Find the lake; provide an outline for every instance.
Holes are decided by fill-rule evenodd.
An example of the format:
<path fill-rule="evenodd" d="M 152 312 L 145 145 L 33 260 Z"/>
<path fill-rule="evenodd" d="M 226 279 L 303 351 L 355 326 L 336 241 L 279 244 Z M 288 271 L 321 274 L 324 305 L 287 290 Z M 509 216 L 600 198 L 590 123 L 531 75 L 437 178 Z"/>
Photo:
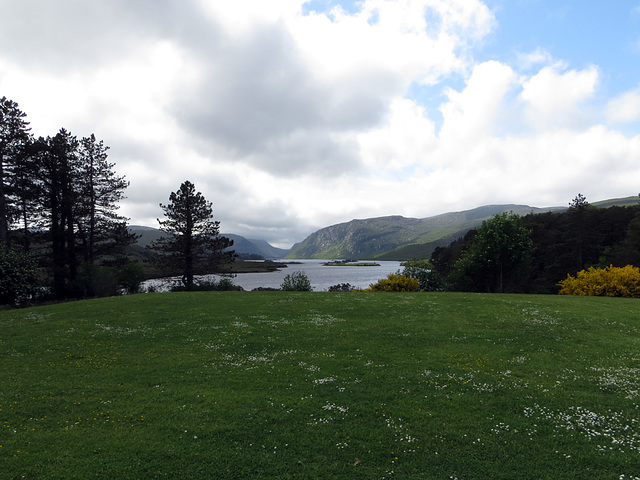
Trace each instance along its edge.
<path fill-rule="evenodd" d="M 274 272 L 252 273 L 242 273 L 233 278 L 232 282 L 248 291 L 261 287 L 279 288 L 287 274 L 297 271 L 304 272 L 310 280 L 313 291 L 327 291 L 329 287 L 339 284 L 348 283 L 355 288 L 368 288 L 370 284 L 402 269 L 398 261 L 375 261 L 380 266 L 328 266 L 322 265 L 329 260 L 315 260 L 305 259 L 303 260 L 275 260 L 279 262 L 300 262 L 294 264 L 290 264 L 285 268 Z M 179 281 L 179 276 L 171 279 L 154 279 L 143 282 L 142 289 L 152 287 L 159 291 L 167 290 L 169 281 Z M 222 277 L 216 275 L 197 276 L 198 280 L 218 280 Z"/>

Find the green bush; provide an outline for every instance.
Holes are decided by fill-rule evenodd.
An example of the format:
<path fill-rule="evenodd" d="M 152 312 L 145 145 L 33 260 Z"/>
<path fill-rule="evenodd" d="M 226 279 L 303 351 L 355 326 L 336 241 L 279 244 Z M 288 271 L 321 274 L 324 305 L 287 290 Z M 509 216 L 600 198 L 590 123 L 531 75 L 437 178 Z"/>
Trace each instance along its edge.
<path fill-rule="evenodd" d="M 353 290 L 353 287 L 348 283 L 341 283 L 343 284 L 338 284 L 330 286 L 328 289 L 329 292 L 349 292 Z"/>
<path fill-rule="evenodd" d="M 1 247 L 0 250 L 0 304 L 13 306 L 24 303 L 28 303 L 32 299 L 36 292 L 38 283 L 37 278 L 37 268 L 35 263 L 28 254 L 15 250 L 11 250 Z"/>
<path fill-rule="evenodd" d="M 69 291 L 72 297 L 79 298 L 83 298 L 106 297 L 118 295 L 118 273 L 115 268 L 111 267 L 99 266 L 91 264 L 84 264 L 81 267 L 76 278 L 69 284 Z"/>
<path fill-rule="evenodd" d="M 425 260 L 411 260 L 400 263 L 404 268 L 402 275 L 419 280 L 420 290 L 427 291 L 441 291 L 443 288 L 439 274 L 435 271 L 433 266 L 429 260 L 423 259 Z"/>
<path fill-rule="evenodd" d="M 118 270 L 118 283 L 127 293 L 132 294 L 140 292 L 140 285 L 144 278 L 144 272 L 142 266 L 136 262 L 129 262 Z"/>
<path fill-rule="evenodd" d="M 231 279 L 227 277 L 225 277 L 220 279 L 217 285 L 217 291 L 241 291 L 244 289 L 243 288 L 234 284 L 233 283 Z"/>
<path fill-rule="evenodd" d="M 382 292 L 414 292 L 420 290 L 420 283 L 418 279 L 412 278 L 399 273 L 393 274 L 394 273 L 387 275 L 387 278 L 378 280 L 378 282 L 371 284 L 367 291 Z"/>
<path fill-rule="evenodd" d="M 304 272 L 299 271 L 295 271 L 290 274 L 286 275 L 281 286 L 281 290 L 288 291 L 312 291 L 311 283 L 308 277 Z"/>
<path fill-rule="evenodd" d="M 181 282 L 174 284 L 170 289 L 171 292 L 198 291 L 239 291 L 243 290 L 242 287 L 235 285 L 230 278 L 225 277 L 217 281 L 215 279 L 195 281 L 193 285 L 188 287 Z"/>
<path fill-rule="evenodd" d="M 561 288 L 558 294 L 567 295 L 601 296 L 618 297 L 631 297 L 640 298 L 640 268 L 628 265 L 624 267 L 615 267 L 611 266 L 603 268 L 597 268 L 591 267 L 587 270 L 582 270 L 574 277 L 570 275 L 558 284 Z"/>

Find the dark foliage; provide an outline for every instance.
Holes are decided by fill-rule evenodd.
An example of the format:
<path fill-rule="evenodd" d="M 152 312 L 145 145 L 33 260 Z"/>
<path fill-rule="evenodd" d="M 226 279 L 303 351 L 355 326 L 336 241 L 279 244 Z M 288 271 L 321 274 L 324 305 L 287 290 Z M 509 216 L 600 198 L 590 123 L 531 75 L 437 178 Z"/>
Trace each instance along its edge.
<path fill-rule="evenodd" d="M 14 250 L 9 250 L 4 246 L 0 246 L 0 305 L 8 305 L 12 306 L 28 304 L 33 299 L 37 292 L 38 287 L 37 272 L 37 266 L 31 257 L 23 251 Z"/>
<path fill-rule="evenodd" d="M 29 132 L 28 123 L 25 119 L 27 115 L 19 109 L 19 105 L 3 96 L 0 100 L 0 244 L 7 247 L 11 246 L 10 228 L 20 215 L 20 204 L 18 196 L 22 186 L 21 183 L 24 177 L 21 167 L 24 159 L 26 146 L 29 141 Z"/>
<path fill-rule="evenodd" d="M 201 192 L 197 192 L 193 183 L 186 181 L 181 184 L 179 191 L 170 193 L 170 203 L 166 205 L 160 204 L 167 219 L 158 221 L 166 236 L 152 242 L 150 248 L 156 252 L 155 262 L 159 263 L 182 276 L 182 282 L 187 289 L 194 288 L 194 274 L 215 272 L 218 267 L 232 262 L 235 256 L 235 252 L 226 250 L 233 245 L 233 241 L 225 237 L 219 235 L 219 221 L 214 221 L 212 203 L 206 200 Z"/>
<path fill-rule="evenodd" d="M 576 197 L 567 211 L 554 213 L 532 214 L 522 217 L 522 226 L 530 231 L 533 248 L 529 265 L 505 291 L 513 291 L 531 293 L 558 293 L 557 284 L 569 274 L 574 275 L 579 271 L 591 267 L 602 267 L 610 265 L 621 267 L 628 265 L 640 266 L 640 206 L 615 206 L 603 209 L 589 205 L 584 198 Z M 431 258 L 435 270 L 445 279 L 450 279 L 453 266 L 473 244 L 474 239 L 478 232 L 474 230 L 467 233 L 465 237 L 454 242 L 448 247 L 436 248 Z M 475 291 L 474 285 L 466 287 Z"/>
<path fill-rule="evenodd" d="M 441 278 L 439 273 L 435 271 L 434 267 L 430 261 L 426 260 L 411 260 L 400 263 L 404 268 L 401 275 L 416 279 L 419 281 L 421 291 L 439 291 L 443 289 Z"/>
<path fill-rule="evenodd" d="M 53 296 L 59 299 L 95 294 L 89 292 L 112 290 L 109 288 L 97 288 L 95 276 L 101 277 L 100 285 L 111 284 L 106 273 L 96 267 L 103 266 L 117 266 L 124 262 L 124 248 L 137 239 L 127 231 L 126 223 L 127 219 L 117 214 L 118 205 L 129 182 L 113 172 L 114 164 L 107 162 L 107 147 L 93 135 L 79 140 L 65 129 L 61 129 L 55 136 L 35 139 L 29 133 L 25 116 L 16 103 L 1 97 L 0 102 L 0 229 L 0 243 L 7 246 L 19 247 L 33 255 L 50 283 Z"/>
<path fill-rule="evenodd" d="M 193 285 L 189 286 L 180 283 L 173 285 L 170 289 L 171 292 L 198 291 L 243 291 L 243 288 L 234 284 L 230 278 L 223 277 L 218 281 L 213 280 L 207 281 L 194 281 Z"/>
<path fill-rule="evenodd" d="M 530 260 L 533 245 L 531 239 L 531 231 L 523 226 L 521 217 L 511 213 L 501 213 L 483 222 L 467 251 L 463 252 L 453 266 L 448 278 L 449 287 L 455 290 L 501 293 L 507 291 L 518 291 L 520 280 Z"/>
<path fill-rule="evenodd" d="M 129 262 L 121 267 L 118 271 L 118 283 L 121 288 L 123 288 L 126 293 L 131 294 L 139 293 L 141 284 L 144 279 L 144 272 L 142 266 L 136 262 Z"/>

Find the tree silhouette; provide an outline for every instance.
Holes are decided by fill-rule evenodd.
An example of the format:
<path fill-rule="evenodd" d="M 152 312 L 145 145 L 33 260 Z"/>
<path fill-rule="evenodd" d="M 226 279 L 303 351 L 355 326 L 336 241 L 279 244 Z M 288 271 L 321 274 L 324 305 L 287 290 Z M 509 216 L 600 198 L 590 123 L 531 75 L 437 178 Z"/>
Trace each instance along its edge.
<path fill-rule="evenodd" d="M 170 203 L 166 205 L 160 204 L 166 218 L 165 220 L 158 219 L 161 228 L 167 235 L 153 242 L 150 247 L 157 252 L 156 262 L 182 274 L 182 283 L 189 289 L 193 287 L 195 273 L 209 273 L 218 266 L 233 261 L 236 253 L 224 250 L 233 245 L 233 241 L 225 237 L 219 235 L 219 221 L 214 221 L 212 203 L 206 200 L 200 192 L 196 192 L 194 184 L 189 181 L 184 181 L 177 192 L 172 192 L 169 197 Z"/>

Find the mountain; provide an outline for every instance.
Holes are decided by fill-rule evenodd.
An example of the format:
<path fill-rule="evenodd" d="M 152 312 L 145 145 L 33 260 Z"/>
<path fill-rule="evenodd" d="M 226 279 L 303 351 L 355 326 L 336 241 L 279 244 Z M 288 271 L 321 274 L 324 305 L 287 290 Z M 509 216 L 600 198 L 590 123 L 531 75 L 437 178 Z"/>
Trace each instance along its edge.
<path fill-rule="evenodd" d="M 275 247 L 263 240 L 248 239 L 242 236 L 233 234 L 220 234 L 233 240 L 234 244 L 231 248 L 241 256 L 259 256 L 267 259 L 284 258 L 290 250 L 287 250 Z M 163 236 L 163 232 L 158 229 L 150 227 L 132 225 L 128 227 L 130 232 L 140 236 L 136 243 L 131 249 L 133 254 L 139 254 L 140 256 L 147 257 L 149 252 L 146 252 L 146 248 L 149 244 Z"/>
<path fill-rule="evenodd" d="M 367 219 L 358 219 L 324 228 L 310 235 L 289 253 L 288 258 L 313 258 L 324 259 L 343 258 L 393 260 L 404 260 L 412 258 L 428 258 L 433 250 L 438 246 L 445 246 L 463 235 L 469 230 L 480 226 L 483 221 L 498 213 L 513 211 L 519 215 L 544 212 L 563 209 L 563 207 L 540 208 L 523 205 L 511 205 L 488 205 L 465 211 L 448 213 L 421 219 L 392 216 Z"/>
<path fill-rule="evenodd" d="M 606 200 L 591 203 L 591 205 L 600 208 L 608 208 L 614 206 L 631 206 L 635 205 L 640 204 L 640 195 L 636 196 L 626 197 Z"/>
<path fill-rule="evenodd" d="M 238 255 L 258 255 L 267 259 L 276 259 L 283 258 L 288 254 L 289 250 L 279 248 L 271 245 L 267 242 L 263 240 L 250 239 L 234 234 L 220 234 L 223 236 L 229 238 L 234 241 L 234 245 L 231 247 Z"/>

